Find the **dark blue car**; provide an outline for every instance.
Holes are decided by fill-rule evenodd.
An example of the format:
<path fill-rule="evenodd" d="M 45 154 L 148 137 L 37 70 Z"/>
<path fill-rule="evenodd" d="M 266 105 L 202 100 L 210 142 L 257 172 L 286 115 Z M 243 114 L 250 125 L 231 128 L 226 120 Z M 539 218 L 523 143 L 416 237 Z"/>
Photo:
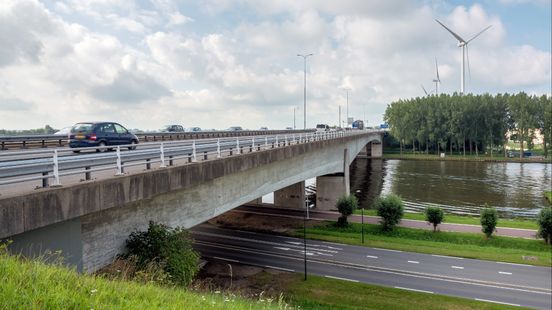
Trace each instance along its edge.
<path fill-rule="evenodd" d="M 130 150 L 137 148 L 133 146 L 139 142 L 138 137 L 130 132 L 120 124 L 112 122 L 84 122 L 82 123 L 78 123 L 72 127 L 69 136 L 69 145 L 71 148 L 88 147 L 103 147 L 113 145 L 132 145 L 127 148 Z M 95 150 L 100 152 L 107 150 L 104 148 Z M 79 152 L 78 150 L 73 152 Z"/>

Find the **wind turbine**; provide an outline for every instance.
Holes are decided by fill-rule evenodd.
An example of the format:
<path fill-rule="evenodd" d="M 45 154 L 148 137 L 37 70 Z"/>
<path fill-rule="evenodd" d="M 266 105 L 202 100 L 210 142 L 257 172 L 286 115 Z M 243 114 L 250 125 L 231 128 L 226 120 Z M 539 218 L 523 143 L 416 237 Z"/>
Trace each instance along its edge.
<path fill-rule="evenodd" d="M 435 93 L 437 97 L 438 95 L 438 85 L 441 81 L 440 80 L 439 73 L 438 69 L 437 58 L 435 58 L 436 68 L 436 78 L 432 80 L 435 84 Z"/>
<path fill-rule="evenodd" d="M 465 77 L 464 70 L 465 50 L 467 47 L 468 43 L 475 39 L 477 37 L 485 31 L 489 29 L 492 25 L 490 25 L 485 28 L 476 34 L 471 38 L 469 40 L 465 40 L 442 23 L 439 20 L 435 19 L 437 23 L 438 23 L 454 36 L 458 41 L 457 46 L 461 47 L 462 51 L 461 72 L 461 94 L 463 94 L 465 89 Z M 469 55 L 468 58 L 469 59 Z M 469 64 L 469 60 L 468 61 Z"/>
<path fill-rule="evenodd" d="M 421 85 L 420 85 L 424 92 L 426 96 L 429 96 L 430 95 L 427 91 L 423 85 L 422 83 Z"/>

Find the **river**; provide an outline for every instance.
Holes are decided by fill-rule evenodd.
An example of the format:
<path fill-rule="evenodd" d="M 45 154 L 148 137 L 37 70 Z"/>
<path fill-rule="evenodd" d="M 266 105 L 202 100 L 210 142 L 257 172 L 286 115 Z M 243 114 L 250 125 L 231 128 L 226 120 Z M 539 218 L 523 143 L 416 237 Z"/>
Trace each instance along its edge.
<path fill-rule="evenodd" d="M 436 205 L 442 207 L 447 213 L 478 215 L 480 207 L 485 204 L 496 208 L 503 217 L 534 217 L 547 203 L 543 197 L 543 192 L 551 188 L 552 176 L 552 165 L 535 163 L 506 163 L 455 161 L 382 160 L 378 159 L 364 159 L 358 158 L 351 165 L 351 192 L 356 194 L 362 207 L 371 208 L 374 200 L 379 194 L 396 193 L 402 197 L 407 211 L 419 211 L 430 205 Z"/>

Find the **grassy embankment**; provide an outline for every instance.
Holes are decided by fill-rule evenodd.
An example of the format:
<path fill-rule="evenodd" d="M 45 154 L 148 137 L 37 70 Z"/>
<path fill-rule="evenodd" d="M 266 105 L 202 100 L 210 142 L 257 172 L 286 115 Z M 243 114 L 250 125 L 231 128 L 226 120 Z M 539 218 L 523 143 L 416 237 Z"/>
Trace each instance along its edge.
<path fill-rule="evenodd" d="M 477 259 L 546 266 L 551 266 L 551 247 L 540 240 L 532 240 L 516 238 L 494 236 L 488 239 L 482 234 L 447 232 L 435 232 L 424 230 L 398 227 L 392 232 L 382 232 L 379 225 L 365 224 L 365 243 L 361 244 L 361 224 L 351 223 L 349 228 L 336 228 L 333 222 L 325 222 L 307 229 L 307 237 L 312 239 L 329 241 L 333 242 L 415 252 L 453 256 Z M 291 234 L 298 237 L 302 236 L 302 229 L 298 229 Z"/>
<path fill-rule="evenodd" d="M 544 196 L 546 200 L 547 200 L 550 205 L 552 205 L 552 191 L 546 191 L 545 193 L 544 191 Z"/>
<path fill-rule="evenodd" d="M 290 280 L 283 293 L 288 301 L 287 305 L 281 299 L 277 302 L 260 297 L 259 300 L 249 300 L 235 297 L 231 294 L 203 293 L 191 292 L 186 289 L 162 287 L 152 284 L 144 284 L 128 281 L 109 280 L 98 276 L 77 274 L 74 270 L 60 266 L 46 265 L 38 261 L 29 261 L 0 253 L 0 309 L 231 309 L 286 309 L 298 307 L 305 309 L 357 309 L 361 308 L 380 309 L 408 309 L 413 305 L 423 308 L 458 309 L 503 309 L 504 306 L 459 298 L 412 292 L 395 289 L 310 276 L 307 282 L 301 281 L 302 275 L 289 274 Z M 262 281 L 267 281 L 265 272 Z"/>
<path fill-rule="evenodd" d="M 2 247 L 0 243 L 0 309 L 168 309 L 274 309 L 283 308 L 276 302 L 248 300 L 227 295 L 190 292 L 183 289 L 158 286 L 154 284 L 144 284 L 136 282 L 112 280 L 92 275 L 82 275 L 71 269 L 57 265 L 46 265 L 39 260 L 25 260 L 2 253 Z"/>
<path fill-rule="evenodd" d="M 534 220 L 514 219 L 505 219 L 501 218 L 498 222 L 498 227 L 538 230 L 538 225 Z M 444 223 L 465 224 L 476 225 L 480 226 L 480 217 L 445 214 L 445 218 Z M 421 213 L 404 213 L 403 219 L 418 220 L 425 221 L 425 215 Z M 372 209 L 364 209 L 364 216 L 377 216 L 377 211 Z M 358 209 L 353 213 L 360 215 L 362 211 Z"/>
<path fill-rule="evenodd" d="M 384 153 L 383 156 L 384 159 L 394 159 L 417 160 L 435 160 L 458 161 L 478 161 L 501 162 L 512 162 L 535 163 L 552 163 L 552 158 L 544 159 L 539 159 L 530 157 L 524 158 L 514 157 L 510 158 L 501 156 L 479 155 L 481 156 L 471 155 L 450 155 L 447 153 L 442 159 L 439 155 L 433 154 L 420 154 L 404 153 L 403 154 L 393 153 Z"/>

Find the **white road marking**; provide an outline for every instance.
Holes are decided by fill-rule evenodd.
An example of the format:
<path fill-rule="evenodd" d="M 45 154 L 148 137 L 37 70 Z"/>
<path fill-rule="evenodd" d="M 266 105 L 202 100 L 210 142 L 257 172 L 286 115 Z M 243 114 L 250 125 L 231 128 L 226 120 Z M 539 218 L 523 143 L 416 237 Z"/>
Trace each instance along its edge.
<path fill-rule="evenodd" d="M 284 242 L 292 244 L 297 245 L 303 244 L 300 242 L 286 241 Z"/>
<path fill-rule="evenodd" d="M 367 255 L 367 258 L 372 258 L 377 259 L 378 257 L 377 256 Z"/>
<path fill-rule="evenodd" d="M 403 251 L 397 250 L 388 249 L 378 248 L 374 248 L 372 249 L 384 251 L 395 252 L 401 252 Z"/>
<path fill-rule="evenodd" d="M 420 264 L 419 263 L 418 261 L 410 261 L 409 259 L 408 263 L 416 264 Z"/>
<path fill-rule="evenodd" d="M 502 264 L 513 265 L 517 266 L 530 267 L 534 267 L 536 266 L 524 264 L 513 263 L 505 262 L 498 262 L 498 261 L 495 263 Z"/>
<path fill-rule="evenodd" d="M 324 276 L 327 278 L 328 278 L 347 281 L 358 283 L 359 281 L 357 280 L 345 278 L 332 276 L 326 275 Z"/>
<path fill-rule="evenodd" d="M 274 248 L 286 251 L 290 250 L 290 248 L 282 247 L 278 247 L 274 246 Z"/>
<path fill-rule="evenodd" d="M 460 257 L 445 256 L 443 255 L 430 255 L 436 257 L 448 258 L 461 260 L 464 258 Z"/>
<path fill-rule="evenodd" d="M 518 304 L 509 303 L 496 301 L 484 299 L 475 298 L 476 301 L 490 302 L 491 303 L 502 304 L 507 305 L 520 307 L 520 305 Z"/>
<path fill-rule="evenodd" d="M 229 261 L 232 262 L 239 263 L 239 261 L 237 260 L 225 258 L 214 256 L 213 258 L 221 260 Z"/>
<path fill-rule="evenodd" d="M 497 273 L 507 275 L 512 275 L 512 273 L 510 272 L 506 272 L 500 271 Z"/>
<path fill-rule="evenodd" d="M 430 291 L 420 290 L 416 289 L 408 288 L 403 287 L 395 286 L 395 288 L 400 289 L 411 291 L 418 292 L 426 293 L 430 294 L 434 294 L 434 292 Z"/>
<path fill-rule="evenodd" d="M 284 271 L 293 272 L 296 270 L 285 268 L 273 266 L 265 265 L 264 267 L 272 269 L 280 270 Z"/>
<path fill-rule="evenodd" d="M 462 269 L 463 271 L 464 267 L 458 266 L 451 266 L 451 268 L 456 269 Z"/>

